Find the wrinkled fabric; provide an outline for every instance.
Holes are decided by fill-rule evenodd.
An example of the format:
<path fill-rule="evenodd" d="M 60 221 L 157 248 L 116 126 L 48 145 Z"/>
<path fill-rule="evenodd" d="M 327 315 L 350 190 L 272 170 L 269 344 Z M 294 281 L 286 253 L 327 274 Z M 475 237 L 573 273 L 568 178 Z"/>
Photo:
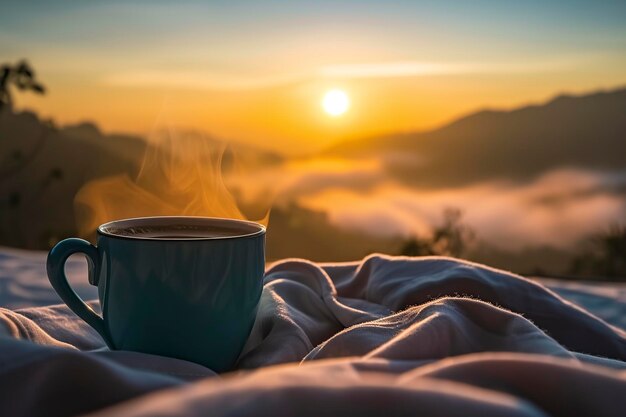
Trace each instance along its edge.
<path fill-rule="evenodd" d="M 324 416 L 328 415 L 529 416 L 623 416 L 626 409 L 626 333 L 620 328 L 622 317 L 612 313 L 624 307 L 624 287 L 591 287 L 586 299 L 585 290 L 554 282 L 554 288 L 577 302 L 570 302 L 545 286 L 506 272 L 450 258 L 410 258 L 373 255 L 360 262 L 337 264 L 317 264 L 302 260 L 285 260 L 268 268 L 256 322 L 233 373 L 219 375 L 197 364 L 135 352 L 108 351 L 97 334 L 63 305 L 0 310 L 0 415 L 35 416 L 91 414 L 101 416 L 252 415 Z M 28 290 L 7 278 L 15 262 L 4 268 L 0 255 L 0 282 L 6 288 L 18 288 L 14 296 L 0 294 L 3 305 L 20 307 L 28 302 Z M 29 288 L 37 288 L 36 299 L 43 300 L 54 295 L 44 293 L 45 274 L 31 271 Z M 601 305 L 597 312 L 612 324 L 584 308 L 587 299 L 590 306 Z"/>

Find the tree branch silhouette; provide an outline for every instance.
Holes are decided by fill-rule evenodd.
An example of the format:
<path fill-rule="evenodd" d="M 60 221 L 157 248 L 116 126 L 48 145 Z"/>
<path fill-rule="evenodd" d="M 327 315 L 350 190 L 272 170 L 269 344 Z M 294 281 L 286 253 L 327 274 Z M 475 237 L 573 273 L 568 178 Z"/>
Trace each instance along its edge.
<path fill-rule="evenodd" d="M 21 60 L 16 65 L 4 64 L 0 67 L 0 116 L 4 110 L 12 111 L 13 103 L 12 89 L 16 89 L 20 91 L 30 91 L 39 94 L 45 94 L 46 88 L 36 79 L 35 72 L 29 63 L 25 60 Z M 28 153 L 24 154 L 19 151 L 15 151 L 5 157 L 0 170 L 0 181 L 8 178 L 17 173 L 31 162 L 41 150 L 49 133 L 50 129 L 44 128 L 38 138 L 35 145 Z"/>
<path fill-rule="evenodd" d="M 8 106 L 9 108 L 12 106 L 13 100 L 10 86 L 14 87 L 21 91 L 31 91 L 40 94 L 45 94 L 45 87 L 36 80 L 34 71 L 30 65 L 26 60 L 20 60 L 16 65 L 5 64 L 0 67 L 0 110 Z"/>

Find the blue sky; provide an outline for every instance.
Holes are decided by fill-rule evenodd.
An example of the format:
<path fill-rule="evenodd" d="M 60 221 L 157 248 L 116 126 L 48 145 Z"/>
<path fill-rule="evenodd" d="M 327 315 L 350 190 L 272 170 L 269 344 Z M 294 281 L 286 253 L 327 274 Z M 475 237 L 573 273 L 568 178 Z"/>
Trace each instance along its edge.
<path fill-rule="evenodd" d="M 106 56 L 116 52 L 122 57 L 139 49 L 178 50 L 174 57 L 185 60 L 184 49 L 202 53 L 198 61 L 218 55 L 211 64 L 222 65 L 248 63 L 262 69 L 267 63 L 257 61 L 254 54 L 261 52 L 272 54 L 290 48 L 292 41 L 303 41 L 318 37 L 331 42 L 369 42 L 405 59 L 447 60 L 474 57 L 505 57 L 512 54 L 543 56 L 570 54 L 625 54 L 626 45 L 626 2 L 541 1 L 478 1 L 466 2 L 408 1 L 318 1 L 312 2 L 280 1 L 214 2 L 186 1 L 172 2 L 18 1 L 4 1 L 0 15 L 0 54 L 12 59 L 31 50 L 36 54 L 45 54 L 44 50 L 87 52 Z M 356 53 L 347 50 L 345 59 L 350 61 Z M 135 58 L 145 57 L 149 51 L 144 51 Z"/>

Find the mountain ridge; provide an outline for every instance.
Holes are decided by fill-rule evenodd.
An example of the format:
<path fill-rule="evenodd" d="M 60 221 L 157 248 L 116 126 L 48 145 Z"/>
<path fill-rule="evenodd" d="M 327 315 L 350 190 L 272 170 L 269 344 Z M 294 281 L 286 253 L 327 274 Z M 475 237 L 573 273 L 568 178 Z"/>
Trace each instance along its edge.
<path fill-rule="evenodd" d="M 351 140 L 327 149 L 322 154 L 347 158 L 375 158 L 383 160 L 388 170 L 405 182 L 426 186 L 459 185 L 496 178 L 506 178 L 518 180 L 528 179 L 557 167 L 568 167 L 595 170 L 626 170 L 626 160 L 623 156 L 626 151 L 626 86 L 611 90 L 606 90 L 580 95 L 560 94 L 542 104 L 524 106 L 509 110 L 484 109 L 453 121 L 439 128 L 428 131 L 386 135 L 363 140 Z M 404 154 L 403 162 L 399 163 L 393 155 Z M 414 157 L 413 161 L 407 160 L 408 155 Z"/>

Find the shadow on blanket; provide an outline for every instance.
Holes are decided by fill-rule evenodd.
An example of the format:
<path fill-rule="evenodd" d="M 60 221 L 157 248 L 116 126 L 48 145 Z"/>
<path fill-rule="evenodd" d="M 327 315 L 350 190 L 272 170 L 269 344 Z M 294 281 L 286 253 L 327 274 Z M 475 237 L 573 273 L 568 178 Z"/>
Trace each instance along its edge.
<path fill-rule="evenodd" d="M 280 261 L 268 269 L 256 324 L 238 363 L 238 370 L 226 376 L 216 376 L 212 371 L 192 363 L 133 352 L 109 352 L 96 334 L 63 306 L 0 311 L 0 410 L 4 416 L 70 415 L 93 412 L 103 416 L 204 415 L 312 415 L 422 415 L 541 416 L 550 415 L 585 416 L 622 415 L 626 406 L 626 333 L 534 282 L 499 270 L 447 258 L 402 258 L 373 255 L 358 263 L 316 264 L 301 260 Z"/>

